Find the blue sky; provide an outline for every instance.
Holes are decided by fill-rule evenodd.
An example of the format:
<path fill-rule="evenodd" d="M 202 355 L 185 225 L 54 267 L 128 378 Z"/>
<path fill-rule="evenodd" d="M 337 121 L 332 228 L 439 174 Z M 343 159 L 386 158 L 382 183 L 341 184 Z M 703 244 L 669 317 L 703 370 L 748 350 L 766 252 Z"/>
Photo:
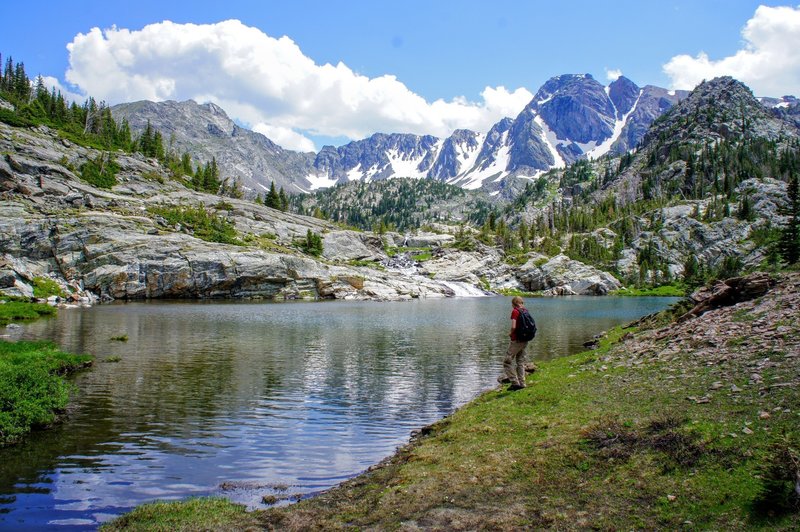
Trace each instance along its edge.
<path fill-rule="evenodd" d="M 238 121 L 260 130 L 286 147 L 312 149 L 327 141 L 339 142 L 381 131 L 445 134 L 458 126 L 484 130 L 503 115 L 516 114 L 549 77 L 564 73 L 588 73 L 607 84 L 609 71 L 619 72 L 641 85 L 687 88 L 701 79 L 729 71 L 750 85 L 758 95 L 800 94 L 800 63 L 788 56 L 779 73 L 767 72 L 779 45 L 784 56 L 799 54 L 790 39 L 799 32 L 800 9 L 790 3 L 737 0 L 591 2 L 579 0 L 556 2 L 493 0 L 370 2 L 295 1 L 291 2 L 228 1 L 160 2 L 77 1 L 44 5 L 34 16 L 26 5 L 16 2 L 4 6 L 0 26 L 0 52 L 25 62 L 29 75 L 41 74 L 60 87 L 81 96 L 91 94 L 112 103 L 133 99 L 213 99 Z M 761 6 L 784 6 L 784 11 L 757 9 Z M 218 25 L 231 18 L 241 22 L 236 25 Z M 93 27 L 102 30 L 83 40 Z"/>

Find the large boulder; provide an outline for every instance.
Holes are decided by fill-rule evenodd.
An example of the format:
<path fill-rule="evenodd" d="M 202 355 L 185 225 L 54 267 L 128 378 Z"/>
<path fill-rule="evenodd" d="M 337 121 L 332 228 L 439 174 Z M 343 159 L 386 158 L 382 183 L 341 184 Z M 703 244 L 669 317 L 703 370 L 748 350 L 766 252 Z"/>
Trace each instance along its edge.
<path fill-rule="evenodd" d="M 332 231 L 324 235 L 323 240 L 323 257 L 333 261 L 340 261 L 344 262 L 354 260 L 378 261 L 387 258 L 382 248 L 383 245 L 381 239 L 373 235 L 354 231 Z"/>
<path fill-rule="evenodd" d="M 563 255 L 558 255 L 544 263 L 539 260 L 531 260 L 518 270 L 517 275 L 522 285 L 529 291 L 549 291 L 553 294 L 604 295 L 613 290 L 618 290 L 621 286 L 620 282 L 610 274 L 597 269 Z"/>

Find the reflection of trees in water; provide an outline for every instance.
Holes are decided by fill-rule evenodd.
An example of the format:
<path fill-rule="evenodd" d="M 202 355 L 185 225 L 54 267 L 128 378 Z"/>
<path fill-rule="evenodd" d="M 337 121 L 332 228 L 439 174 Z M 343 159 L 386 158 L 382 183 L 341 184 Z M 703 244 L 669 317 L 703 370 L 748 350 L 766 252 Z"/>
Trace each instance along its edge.
<path fill-rule="evenodd" d="M 96 358 L 95 367 L 74 378 L 79 390 L 68 424 L 34 435 L 21 445 L 0 451 L 0 493 L 15 493 L 14 485 L 40 482 L 59 467 L 102 468 L 117 454 L 157 452 L 180 456 L 198 451 L 180 447 L 201 439 L 215 446 L 229 429 L 224 445 L 233 446 L 246 455 L 258 444 L 230 438 L 256 438 L 273 453 L 257 465 L 269 471 L 268 460 L 282 460 L 281 449 L 298 454 L 290 434 L 317 430 L 323 425 L 358 426 L 345 436 L 313 442 L 340 455 L 352 449 L 336 448 L 346 436 L 351 445 L 371 446 L 363 436 L 369 430 L 407 437 L 408 429 L 436 419 L 472 398 L 480 389 L 494 386 L 508 341 L 509 297 L 377 304 L 206 304 L 200 303 L 111 305 L 83 311 L 62 311 L 57 318 L 25 325 L 26 338 L 50 338 L 67 351 L 92 353 Z M 600 331 L 650 311 L 630 310 L 625 318 L 601 308 L 613 308 L 613 299 L 529 300 L 541 332 L 528 349 L 534 359 L 552 358 L 577 350 L 581 343 Z M 110 337 L 126 333 L 129 342 L 111 342 Z M 108 356 L 120 356 L 120 363 L 103 363 Z"/>

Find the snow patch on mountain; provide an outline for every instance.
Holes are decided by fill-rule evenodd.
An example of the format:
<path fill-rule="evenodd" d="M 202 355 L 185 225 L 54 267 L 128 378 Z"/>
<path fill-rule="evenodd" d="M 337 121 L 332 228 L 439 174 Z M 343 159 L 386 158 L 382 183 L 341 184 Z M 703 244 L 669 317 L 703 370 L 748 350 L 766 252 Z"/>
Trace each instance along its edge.
<path fill-rule="evenodd" d="M 631 108 L 628 112 L 615 122 L 612 135 L 600 144 L 588 151 L 584 150 L 584 152 L 587 158 L 597 159 L 608 153 L 612 146 L 620 136 L 629 117 L 636 109 L 639 102 L 644 91 L 640 89 L 639 93 L 636 100 Z M 617 115 L 617 109 L 610 97 L 609 100 L 614 108 L 615 116 Z M 608 94 L 610 88 L 606 86 L 606 93 Z"/>
<path fill-rule="evenodd" d="M 494 177 L 493 182 L 503 178 L 508 174 L 507 169 L 510 156 L 511 147 L 505 143 L 505 138 L 503 144 L 496 154 L 494 160 L 490 162 L 483 168 L 474 169 L 457 179 L 454 183 L 463 188 L 470 190 L 480 189 L 486 180 Z M 504 132 L 503 136 L 507 137 L 508 132 Z"/>
<path fill-rule="evenodd" d="M 555 168 L 562 168 L 566 166 L 566 164 L 563 158 L 557 148 L 559 141 L 555 132 L 552 131 L 540 115 L 537 114 L 534 119 L 535 123 L 542 129 L 541 139 L 545 144 L 550 152 L 553 156 L 555 162 L 553 166 Z"/>
<path fill-rule="evenodd" d="M 427 155 L 423 153 L 416 157 L 412 157 L 407 154 L 403 154 L 397 149 L 389 149 L 386 153 L 390 165 L 392 169 L 392 177 L 402 177 L 418 179 L 427 177 L 427 170 L 420 170 L 420 166 Z"/>
<path fill-rule="evenodd" d="M 304 190 L 298 184 L 294 184 L 304 192 L 308 192 L 322 188 L 328 188 L 333 186 L 337 184 L 337 179 L 331 177 L 327 175 L 324 175 L 311 173 L 305 176 L 306 180 L 310 183 L 309 190 Z M 264 187 L 266 191 L 266 187 Z"/>
<path fill-rule="evenodd" d="M 347 172 L 347 177 L 348 181 L 360 180 L 363 176 L 363 173 L 361 169 L 361 165 L 360 163 Z"/>

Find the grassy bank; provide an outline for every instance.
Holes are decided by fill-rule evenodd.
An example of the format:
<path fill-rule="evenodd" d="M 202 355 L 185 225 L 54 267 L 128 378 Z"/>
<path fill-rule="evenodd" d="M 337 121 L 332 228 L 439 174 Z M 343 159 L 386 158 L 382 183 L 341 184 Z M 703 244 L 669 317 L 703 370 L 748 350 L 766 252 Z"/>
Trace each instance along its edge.
<path fill-rule="evenodd" d="M 0 326 L 16 321 L 20 321 L 37 319 L 44 316 L 54 315 L 57 309 L 46 304 L 32 303 L 24 300 L 8 299 L 0 299 Z"/>
<path fill-rule="evenodd" d="M 250 527 L 285 530 L 389 529 L 490 530 L 541 529 L 745 529 L 796 530 L 799 516 L 794 484 L 800 471 L 800 315 L 800 276 L 793 276 L 760 299 L 712 311 L 694 319 L 668 326 L 654 319 L 634 329 L 612 331 L 597 350 L 540 364 L 524 391 L 510 392 L 500 389 L 488 392 L 449 417 L 425 429 L 420 437 L 374 469 L 318 496 L 290 506 L 249 513 L 233 504 L 217 501 L 147 505 L 109 525 L 107 529 L 146 530 L 244 529 Z M 220 505 L 227 510 L 223 522 L 218 521 Z"/>
<path fill-rule="evenodd" d="M 656 287 L 644 288 L 628 287 L 613 291 L 610 295 L 633 297 L 655 296 L 660 297 L 685 297 L 691 290 L 686 286 L 682 284 L 669 284 Z"/>
<path fill-rule="evenodd" d="M 66 406 L 68 399 L 70 387 L 64 378 L 65 374 L 90 364 L 90 357 L 86 355 L 74 355 L 60 351 L 52 344 L 45 342 L 12 342 L 0 341 L 0 447 L 15 443 L 33 428 L 46 426 L 53 423 Z"/>

